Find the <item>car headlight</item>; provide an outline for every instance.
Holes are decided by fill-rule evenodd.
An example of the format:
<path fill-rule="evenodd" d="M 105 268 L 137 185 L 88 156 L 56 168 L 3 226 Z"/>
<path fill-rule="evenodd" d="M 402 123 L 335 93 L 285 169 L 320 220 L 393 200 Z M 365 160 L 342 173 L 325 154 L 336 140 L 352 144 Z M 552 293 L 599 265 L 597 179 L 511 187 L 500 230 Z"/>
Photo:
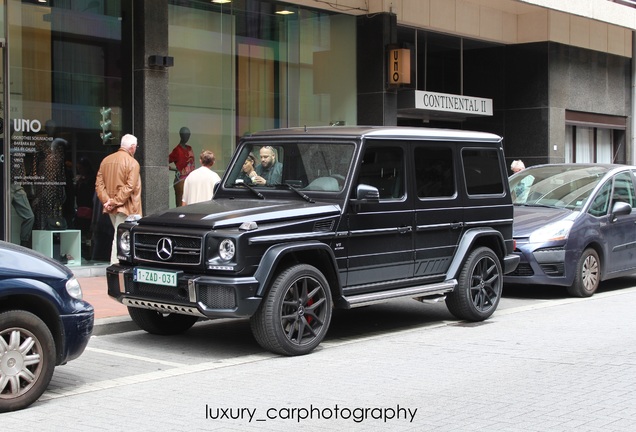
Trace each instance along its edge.
<path fill-rule="evenodd" d="M 573 225 L 573 221 L 569 220 L 562 220 L 545 226 L 538 229 L 530 235 L 529 240 L 532 243 L 541 243 L 551 241 L 567 240 L 571 229 Z"/>
<path fill-rule="evenodd" d="M 236 249 L 233 240 L 229 239 L 225 239 L 220 242 L 219 247 L 219 257 L 224 261 L 230 261 L 234 257 Z"/>
<path fill-rule="evenodd" d="M 75 277 L 71 277 L 66 283 L 66 290 L 70 296 L 78 300 L 82 300 L 83 296 L 81 287 L 79 282 Z"/>
<path fill-rule="evenodd" d="M 130 251 L 130 231 L 123 231 L 119 239 L 119 247 L 121 252 L 126 255 L 129 255 Z"/>

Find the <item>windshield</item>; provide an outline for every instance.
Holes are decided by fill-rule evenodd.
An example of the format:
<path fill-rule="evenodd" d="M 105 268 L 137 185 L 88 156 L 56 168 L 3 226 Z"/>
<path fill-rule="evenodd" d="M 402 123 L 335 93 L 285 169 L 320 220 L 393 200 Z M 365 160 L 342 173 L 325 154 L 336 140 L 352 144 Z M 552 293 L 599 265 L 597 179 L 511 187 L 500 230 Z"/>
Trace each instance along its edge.
<path fill-rule="evenodd" d="M 598 183 L 602 180 L 608 169 L 600 166 L 573 166 L 551 165 L 525 169 L 510 177 L 510 188 L 514 205 L 543 206 L 576 210 L 581 209 Z"/>
<path fill-rule="evenodd" d="M 303 141 L 290 141 L 290 142 L 254 145 L 249 143 L 239 149 L 239 155 L 234 166 L 228 169 L 229 174 L 224 187 L 231 188 L 243 187 L 255 189 L 264 188 L 283 188 L 288 190 L 290 186 L 301 191 L 316 191 L 339 192 L 343 190 L 345 178 L 350 167 L 355 145 L 348 143 L 331 143 Z"/>

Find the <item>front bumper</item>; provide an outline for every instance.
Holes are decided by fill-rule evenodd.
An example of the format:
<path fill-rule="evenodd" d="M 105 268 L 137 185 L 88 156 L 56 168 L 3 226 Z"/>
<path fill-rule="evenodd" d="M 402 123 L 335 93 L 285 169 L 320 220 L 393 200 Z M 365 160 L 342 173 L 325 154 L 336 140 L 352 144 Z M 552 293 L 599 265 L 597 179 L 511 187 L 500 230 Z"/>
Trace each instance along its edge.
<path fill-rule="evenodd" d="M 176 287 L 172 287 L 138 282 L 133 280 L 133 268 L 115 264 L 107 268 L 106 274 L 109 295 L 126 306 L 155 310 L 164 313 L 176 313 L 197 316 L 207 318 L 231 318 L 250 317 L 255 313 L 261 301 L 261 297 L 255 296 L 259 286 L 258 281 L 252 277 L 236 278 L 180 273 L 178 279 Z"/>
<path fill-rule="evenodd" d="M 515 254 L 505 255 L 503 264 L 504 266 L 503 270 L 504 274 L 508 274 L 514 271 L 517 267 L 520 261 L 520 257 Z"/>
<path fill-rule="evenodd" d="M 84 351 L 89 341 L 92 334 L 94 323 L 94 310 L 92 306 L 84 302 L 86 306 L 84 311 L 60 316 L 62 324 L 64 337 L 64 343 L 63 348 L 58 358 L 58 364 L 62 364 L 72 360 L 80 356 Z"/>
<path fill-rule="evenodd" d="M 519 244 L 515 253 L 519 256 L 520 260 L 519 264 L 513 272 L 505 275 L 503 282 L 513 284 L 521 284 L 569 286 L 573 283 L 573 273 L 572 269 L 568 269 L 566 263 L 573 262 L 570 256 L 571 251 L 567 251 L 565 247 L 561 245 L 551 245 L 540 247 L 527 243 L 523 244 Z"/>

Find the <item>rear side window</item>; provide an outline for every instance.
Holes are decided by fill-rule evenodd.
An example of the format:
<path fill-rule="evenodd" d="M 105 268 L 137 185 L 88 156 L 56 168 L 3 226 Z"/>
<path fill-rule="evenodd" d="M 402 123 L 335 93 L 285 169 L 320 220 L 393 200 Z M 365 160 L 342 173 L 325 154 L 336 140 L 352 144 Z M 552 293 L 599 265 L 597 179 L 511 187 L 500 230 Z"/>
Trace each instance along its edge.
<path fill-rule="evenodd" d="M 456 189 L 452 150 L 448 147 L 444 148 L 428 147 L 420 147 L 415 149 L 415 170 L 417 189 L 417 194 L 419 198 L 433 198 L 450 197 L 454 195 Z"/>
<path fill-rule="evenodd" d="M 476 195 L 493 194 L 500 195 L 504 193 L 504 180 L 501 173 L 501 163 L 499 157 L 499 152 L 495 149 L 466 148 L 462 150 L 462 161 L 465 181 L 468 195 Z"/>

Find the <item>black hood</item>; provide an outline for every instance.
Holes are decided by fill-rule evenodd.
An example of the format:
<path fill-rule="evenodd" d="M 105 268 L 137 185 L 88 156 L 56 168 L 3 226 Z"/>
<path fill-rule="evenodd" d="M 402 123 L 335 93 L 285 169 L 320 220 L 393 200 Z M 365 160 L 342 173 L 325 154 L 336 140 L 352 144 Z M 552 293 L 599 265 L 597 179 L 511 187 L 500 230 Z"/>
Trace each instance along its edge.
<path fill-rule="evenodd" d="M 322 202 L 309 203 L 296 200 L 265 200 L 259 201 L 252 199 L 224 199 L 219 201 L 214 200 L 171 209 L 142 218 L 139 222 L 140 225 L 154 225 L 178 227 L 218 229 L 238 226 L 244 222 L 252 222 L 262 223 L 301 219 L 309 217 L 336 215 L 342 213 L 339 205 Z"/>

